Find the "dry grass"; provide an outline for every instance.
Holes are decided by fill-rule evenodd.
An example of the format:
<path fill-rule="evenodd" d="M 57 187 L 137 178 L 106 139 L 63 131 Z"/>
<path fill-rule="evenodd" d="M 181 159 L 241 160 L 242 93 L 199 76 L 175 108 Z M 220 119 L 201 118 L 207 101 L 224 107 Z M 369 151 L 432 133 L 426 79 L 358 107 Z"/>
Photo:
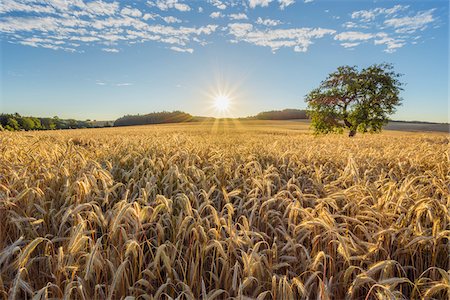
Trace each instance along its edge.
<path fill-rule="evenodd" d="M 448 299 L 450 292 L 449 266 L 450 206 L 449 193 L 448 136 L 436 134 L 385 133 L 349 139 L 343 136 L 313 137 L 298 123 L 274 123 L 269 126 L 256 122 L 242 128 L 234 124 L 178 125 L 25 133 L 0 133 L 0 299 L 46 299 L 51 298 L 84 299 L 297 299 Z"/>

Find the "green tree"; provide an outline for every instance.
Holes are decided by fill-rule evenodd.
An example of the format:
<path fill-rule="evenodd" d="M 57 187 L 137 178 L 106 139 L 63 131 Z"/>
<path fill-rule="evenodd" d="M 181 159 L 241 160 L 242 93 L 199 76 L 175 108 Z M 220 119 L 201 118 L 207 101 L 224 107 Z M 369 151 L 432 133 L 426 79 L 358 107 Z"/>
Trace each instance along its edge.
<path fill-rule="evenodd" d="M 380 132 L 382 128 L 388 121 L 388 116 L 394 113 L 397 106 L 401 104 L 401 99 L 399 96 L 402 84 L 399 80 L 400 74 L 394 72 L 392 64 L 384 64 L 372 65 L 359 71 L 357 67 L 343 66 L 339 67 L 336 71 L 328 75 L 327 79 L 322 81 L 319 87 L 311 91 L 306 97 L 309 113 L 315 133 L 329 133 L 333 132 L 342 133 L 344 129 L 348 129 L 350 138 L 358 132 Z"/>
<path fill-rule="evenodd" d="M 43 128 L 46 129 L 52 130 L 56 128 L 56 125 L 53 119 L 51 118 L 43 118 L 40 120 Z"/>
<path fill-rule="evenodd" d="M 78 128 L 78 123 L 77 121 L 73 119 L 69 119 L 68 121 L 67 119 L 68 124 L 68 128 L 73 129 Z"/>
<path fill-rule="evenodd" d="M 18 121 L 14 118 L 11 117 L 7 119 L 7 124 L 5 128 L 8 130 L 13 131 L 19 130 L 20 128 Z"/>
<path fill-rule="evenodd" d="M 35 128 L 35 124 L 32 118 L 26 117 L 22 117 L 19 121 L 20 127 L 25 130 L 31 130 Z"/>
<path fill-rule="evenodd" d="M 30 118 L 33 122 L 34 124 L 33 129 L 40 130 L 38 129 L 42 129 L 42 125 L 40 120 L 39 119 L 39 118 L 34 117 L 30 117 Z"/>
<path fill-rule="evenodd" d="M 56 116 L 54 116 L 53 119 L 53 121 L 55 124 L 56 129 L 63 129 L 67 128 L 67 126 L 65 122 L 58 117 Z"/>

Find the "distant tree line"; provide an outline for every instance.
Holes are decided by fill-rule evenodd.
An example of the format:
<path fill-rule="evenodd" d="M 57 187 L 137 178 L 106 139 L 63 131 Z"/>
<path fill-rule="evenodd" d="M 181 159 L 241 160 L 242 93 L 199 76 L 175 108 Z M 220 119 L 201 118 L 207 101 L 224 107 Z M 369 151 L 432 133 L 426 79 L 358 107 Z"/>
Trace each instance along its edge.
<path fill-rule="evenodd" d="M 254 118 L 260 120 L 280 120 L 301 119 L 306 119 L 308 118 L 306 110 L 292 109 L 286 109 L 282 110 L 277 110 L 262 112 L 256 115 Z"/>
<path fill-rule="evenodd" d="M 114 122 L 114 126 L 125 126 L 138 125 L 155 124 L 168 123 L 189 122 L 194 121 L 194 117 L 187 113 L 179 111 L 173 111 L 171 112 L 165 111 L 161 112 L 156 112 L 143 115 L 126 115 L 118 119 Z"/>
<path fill-rule="evenodd" d="M 27 131 L 32 130 L 47 130 L 64 129 L 87 128 L 94 128 L 99 127 L 110 126 L 112 125 L 107 123 L 103 126 L 97 126 L 94 121 L 87 120 L 85 121 L 81 121 L 73 119 L 61 119 L 56 116 L 52 118 L 43 118 L 27 116 L 22 116 L 17 113 L 13 114 L 0 114 L 0 129 L 12 131 L 16 131 L 23 130 Z"/>

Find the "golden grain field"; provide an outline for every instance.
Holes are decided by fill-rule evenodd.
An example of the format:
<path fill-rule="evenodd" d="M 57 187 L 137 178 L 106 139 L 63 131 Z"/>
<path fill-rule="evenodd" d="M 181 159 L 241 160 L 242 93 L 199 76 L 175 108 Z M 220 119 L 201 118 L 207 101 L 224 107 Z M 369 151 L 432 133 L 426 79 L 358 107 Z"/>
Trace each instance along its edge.
<path fill-rule="evenodd" d="M 189 124 L 59 131 L 0 133 L 0 298 L 8 299 L 228 299 L 448 299 L 450 292 L 449 252 L 450 220 L 448 134 L 385 132 L 379 135 L 358 135 L 352 139 L 342 136 L 314 137 L 301 122 L 230 122 L 226 123 Z"/>

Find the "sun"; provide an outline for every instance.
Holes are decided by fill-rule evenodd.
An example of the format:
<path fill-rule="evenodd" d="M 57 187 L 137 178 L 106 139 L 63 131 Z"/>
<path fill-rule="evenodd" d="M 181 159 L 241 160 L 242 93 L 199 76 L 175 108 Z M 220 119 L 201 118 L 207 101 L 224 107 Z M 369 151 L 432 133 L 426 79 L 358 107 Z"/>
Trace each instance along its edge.
<path fill-rule="evenodd" d="M 225 112 L 229 110 L 230 104 L 230 99 L 228 96 L 224 95 L 217 95 L 214 99 L 214 105 L 217 111 L 220 112 Z"/>

